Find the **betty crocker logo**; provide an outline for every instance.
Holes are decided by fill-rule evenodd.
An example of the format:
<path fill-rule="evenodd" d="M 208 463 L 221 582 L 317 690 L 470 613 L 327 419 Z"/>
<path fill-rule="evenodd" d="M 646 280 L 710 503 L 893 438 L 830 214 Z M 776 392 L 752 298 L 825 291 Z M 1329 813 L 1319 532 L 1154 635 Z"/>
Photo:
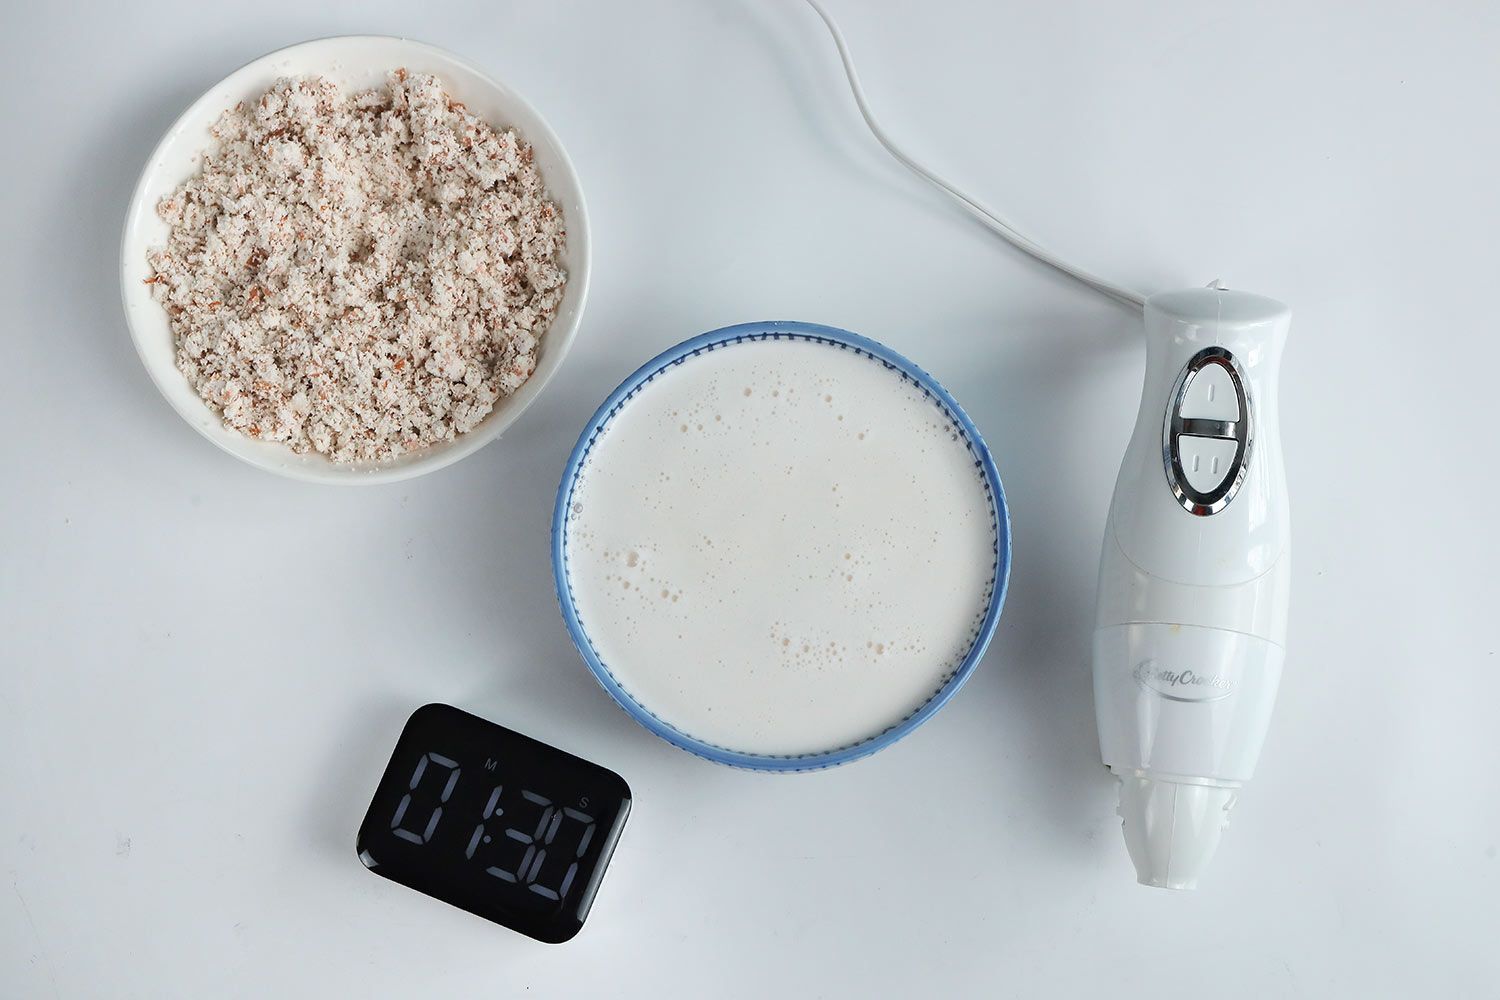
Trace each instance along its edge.
<path fill-rule="evenodd" d="M 1228 696 L 1234 689 L 1233 681 L 1221 674 L 1203 674 L 1189 668 L 1177 669 L 1166 668 L 1152 660 L 1146 660 L 1137 665 L 1133 672 L 1134 679 L 1142 686 L 1172 700 L 1185 701 L 1210 701 Z"/>

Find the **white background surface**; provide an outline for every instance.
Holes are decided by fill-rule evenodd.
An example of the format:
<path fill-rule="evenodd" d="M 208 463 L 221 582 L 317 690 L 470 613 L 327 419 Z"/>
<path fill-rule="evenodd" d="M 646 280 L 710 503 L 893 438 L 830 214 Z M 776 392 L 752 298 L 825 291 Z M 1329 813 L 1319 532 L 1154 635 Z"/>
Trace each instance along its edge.
<path fill-rule="evenodd" d="M 1143 353 L 1133 317 L 1020 258 L 889 162 L 859 124 L 821 25 L 795 1 L 174 5 L 146 0 L 74 10 L 11 7 L 0 44 L 3 356 L 0 396 L 0 995 L 29 996 L 831 996 L 941 995 L 1494 996 L 1500 988 L 1500 812 L 1496 637 L 1494 288 L 1500 17 L 1487 3 L 1339 5 L 833 3 L 891 130 L 1066 256 L 1144 291 L 1224 280 L 1291 302 L 1296 312 L 1282 389 L 1297 550 L 1289 662 L 1269 745 L 1202 891 L 1176 896 L 1135 886 L 1095 743 L 1087 661 L 1096 557 L 1107 501 L 1135 408 Z M 353 32 L 404 33 L 451 48 L 520 89 L 548 116 L 575 158 L 594 217 L 596 281 L 578 345 L 556 382 L 500 443 L 433 477 L 374 491 L 303 486 L 244 467 L 198 438 L 156 395 L 130 348 L 115 285 L 117 235 L 135 175 L 168 123 L 203 90 L 248 58 L 306 37 Z M 831 322 L 886 341 L 942 378 L 989 437 L 1010 496 L 1016 538 L 1011 594 L 994 647 L 969 686 L 931 724 L 891 750 L 836 772 L 782 779 L 716 768 L 649 738 L 605 697 L 572 651 L 551 596 L 546 525 L 564 455 L 596 402 L 643 359 L 690 334 L 761 317 Z M 586 929 L 571 945 L 546 948 L 364 872 L 351 840 L 404 718 L 427 700 L 445 700 L 613 766 L 631 781 L 638 803 Z"/>

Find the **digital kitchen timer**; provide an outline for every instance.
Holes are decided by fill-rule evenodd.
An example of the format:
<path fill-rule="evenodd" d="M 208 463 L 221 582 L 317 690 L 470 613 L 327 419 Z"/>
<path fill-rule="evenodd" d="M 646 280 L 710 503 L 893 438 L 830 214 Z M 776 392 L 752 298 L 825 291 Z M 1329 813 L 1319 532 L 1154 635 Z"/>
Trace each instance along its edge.
<path fill-rule="evenodd" d="M 581 930 L 630 809 L 631 793 L 626 781 L 610 770 L 445 704 L 428 704 L 413 713 L 402 732 L 359 831 L 356 850 L 361 861 L 375 873 L 544 942 L 561 943 Z"/>

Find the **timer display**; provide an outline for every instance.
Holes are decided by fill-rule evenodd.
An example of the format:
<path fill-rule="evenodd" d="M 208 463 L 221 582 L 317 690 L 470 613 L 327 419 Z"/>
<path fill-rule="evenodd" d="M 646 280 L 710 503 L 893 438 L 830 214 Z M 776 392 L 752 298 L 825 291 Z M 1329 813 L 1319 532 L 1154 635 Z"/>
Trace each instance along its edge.
<path fill-rule="evenodd" d="M 432 703 L 417 710 L 406 724 L 358 834 L 357 853 L 362 863 L 378 874 L 545 942 L 556 943 L 571 939 L 583 925 L 631 805 L 629 786 L 615 772 L 449 706 Z"/>

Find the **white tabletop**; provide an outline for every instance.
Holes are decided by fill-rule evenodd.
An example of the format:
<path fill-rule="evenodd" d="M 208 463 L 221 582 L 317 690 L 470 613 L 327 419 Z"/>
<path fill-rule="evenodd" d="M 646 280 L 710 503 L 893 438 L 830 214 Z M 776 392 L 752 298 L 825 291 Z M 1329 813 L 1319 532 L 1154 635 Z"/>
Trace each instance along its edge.
<path fill-rule="evenodd" d="M 1267 749 L 1202 890 L 1176 895 L 1135 886 L 1094 734 L 1088 659 L 1098 540 L 1143 369 L 1138 318 L 1020 257 L 889 161 L 859 123 L 822 26 L 795 0 L 532 3 L 192 4 L 140 0 L 75 11 L 39 3 L 8 12 L 1 47 L 4 351 L 0 456 L 0 994 L 8 996 L 944 996 L 1481 996 L 1500 983 L 1497 596 L 1494 288 L 1500 25 L 1488 5 L 1339 5 L 832 3 L 892 132 L 1066 256 L 1144 292 L 1220 279 L 1294 305 L 1281 397 L 1297 550 L 1288 667 Z M 302 485 L 243 466 L 203 441 L 159 399 L 131 350 L 115 282 L 119 227 L 136 174 L 167 124 L 201 91 L 247 59 L 297 40 L 339 33 L 402 33 L 453 49 L 520 89 L 547 115 L 575 158 L 594 217 L 595 283 L 577 347 L 554 384 L 504 439 L 450 470 L 368 491 Z M 547 519 L 567 450 L 599 399 L 647 356 L 703 329 L 766 317 L 828 322 L 883 340 L 942 378 L 988 437 L 1009 494 L 1016 536 L 1011 592 L 994 646 L 969 685 L 931 723 L 889 751 L 834 772 L 787 778 L 729 771 L 648 736 L 596 686 L 567 639 L 550 585 Z M 365 872 L 352 838 L 405 717 L 433 700 L 451 703 L 613 767 L 632 783 L 637 803 L 587 926 L 573 943 L 546 947 Z"/>

